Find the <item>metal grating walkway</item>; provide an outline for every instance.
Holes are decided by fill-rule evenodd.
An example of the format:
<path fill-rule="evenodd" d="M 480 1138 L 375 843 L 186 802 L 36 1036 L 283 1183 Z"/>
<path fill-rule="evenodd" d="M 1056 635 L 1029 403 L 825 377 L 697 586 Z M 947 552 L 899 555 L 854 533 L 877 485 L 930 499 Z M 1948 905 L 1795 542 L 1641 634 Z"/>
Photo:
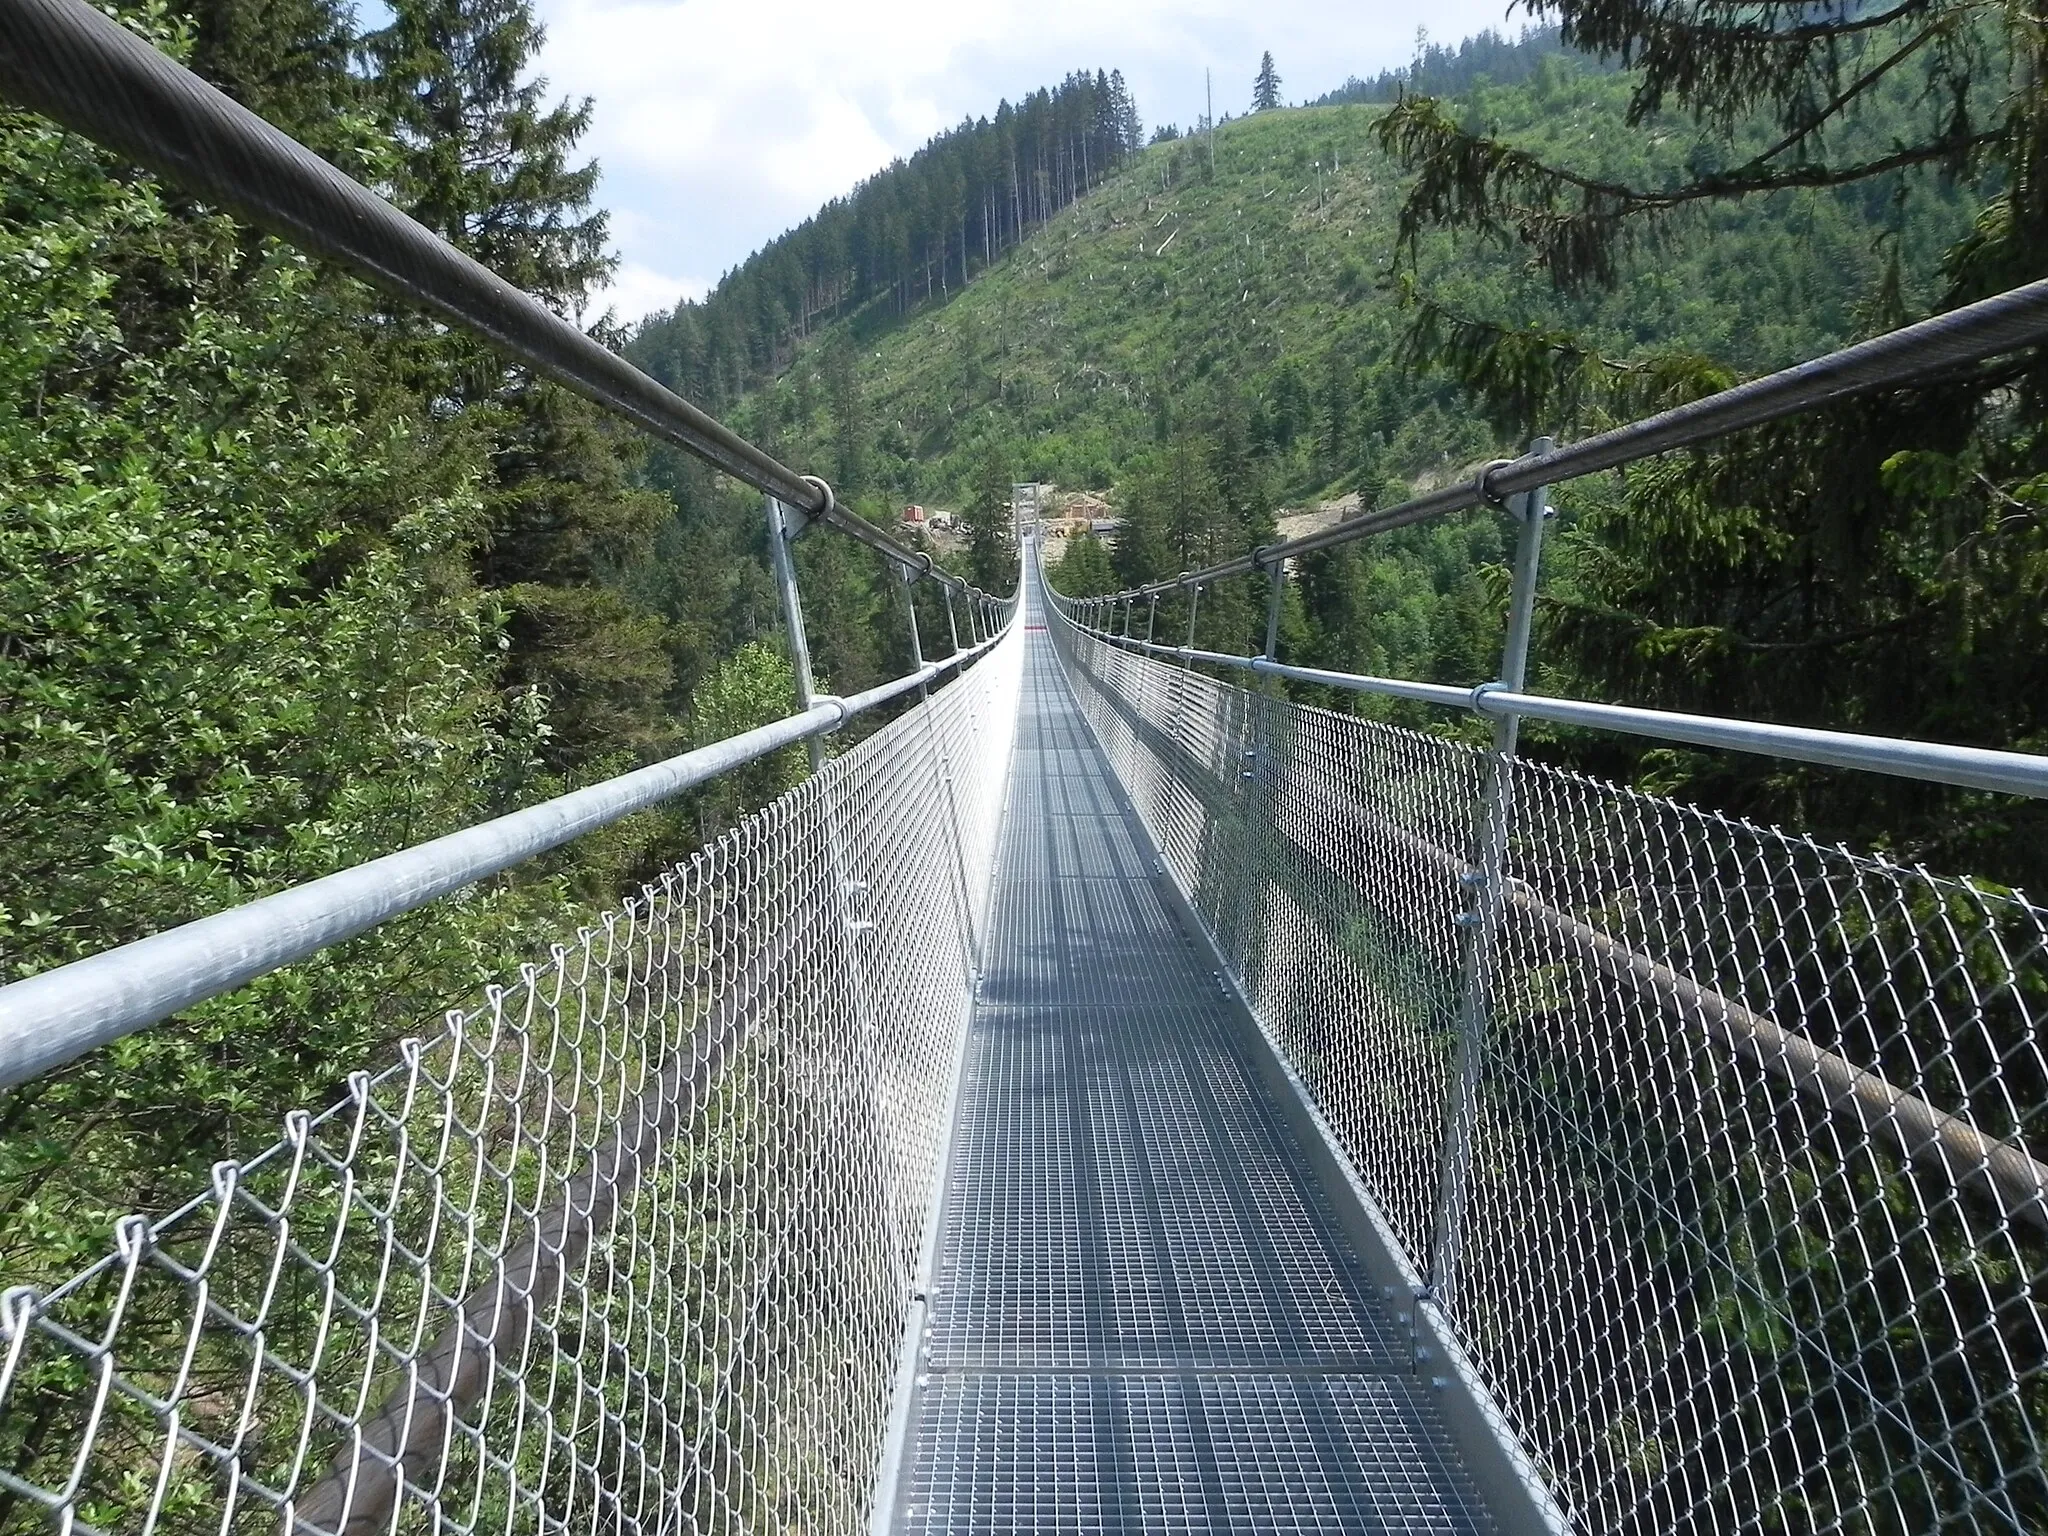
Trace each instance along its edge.
<path fill-rule="evenodd" d="M 1088 733 L 1044 632 L 1028 630 L 1023 704 L 984 975 L 967 1051 L 894 1526 L 904 1533 L 1206 1531 L 1440 1533 L 1491 1529 L 1411 1366 L 1410 1341 L 1375 1293 L 1262 1077 L 1203 951 L 1180 927 L 1108 764 Z"/>

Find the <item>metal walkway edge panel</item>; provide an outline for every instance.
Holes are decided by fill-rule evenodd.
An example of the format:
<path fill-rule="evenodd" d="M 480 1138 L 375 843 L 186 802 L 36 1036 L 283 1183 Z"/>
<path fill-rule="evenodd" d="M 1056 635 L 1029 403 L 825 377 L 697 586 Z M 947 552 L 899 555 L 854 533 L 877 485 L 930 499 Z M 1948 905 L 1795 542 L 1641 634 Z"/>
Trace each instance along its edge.
<path fill-rule="evenodd" d="M 1414 1370 L 1409 1334 L 1373 1287 L 1260 1074 L 1204 949 L 1178 925 L 1155 863 L 1041 633 L 1028 633 L 1022 709 L 983 980 L 969 1037 L 894 1525 L 899 1532 L 1347 1531 L 1478 1532 L 1492 1529 Z"/>

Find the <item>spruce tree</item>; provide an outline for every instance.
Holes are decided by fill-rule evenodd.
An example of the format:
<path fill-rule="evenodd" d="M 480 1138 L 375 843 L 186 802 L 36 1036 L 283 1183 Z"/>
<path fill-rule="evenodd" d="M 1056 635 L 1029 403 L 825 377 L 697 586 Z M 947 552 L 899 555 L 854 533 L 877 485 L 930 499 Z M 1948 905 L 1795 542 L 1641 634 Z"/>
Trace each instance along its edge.
<path fill-rule="evenodd" d="M 968 544 L 968 578 L 985 590 L 1004 594 L 1014 589 L 1017 575 L 1017 551 L 1014 533 L 1012 497 L 1013 483 L 1009 458 L 993 441 L 983 448 L 976 465 L 973 483 L 962 520 Z"/>
<path fill-rule="evenodd" d="M 190 0 L 180 7 L 193 21 L 193 42 L 187 65 L 233 98 L 321 154 L 359 174 L 359 167 L 349 162 L 364 105 L 363 81 L 347 68 L 355 38 L 351 8 L 340 0 Z"/>
<path fill-rule="evenodd" d="M 843 329 L 834 332 L 823 348 L 821 369 L 833 425 L 835 491 L 848 498 L 865 489 L 870 429 L 854 345 L 848 332 Z"/>
<path fill-rule="evenodd" d="M 1143 147 L 1145 140 L 1137 105 L 1120 70 L 1113 70 L 1109 77 L 1114 106 L 1117 130 L 1120 137 L 1122 150 L 1126 153 L 1134 152 Z"/>
<path fill-rule="evenodd" d="M 1618 286 L 1669 242 L 1711 233 L 1716 212 L 1740 201 L 1853 189 L 1875 206 L 1905 209 L 1917 177 L 1960 180 L 1982 200 L 1974 227 L 1918 285 L 1893 262 L 1861 303 L 1869 331 L 1914 318 L 1906 295 L 1933 285 L 1939 311 L 2048 273 L 2048 31 L 2032 13 L 1940 0 L 1723 10 L 1679 0 L 1555 0 L 1565 43 L 1629 68 L 1631 126 L 1695 136 L 1683 168 L 1667 180 L 1602 177 L 1486 130 L 1478 119 L 1427 97 L 1407 97 L 1381 120 L 1380 139 L 1416 172 L 1400 218 L 1405 257 L 1419 271 L 1424 237 L 1445 230 L 1522 247 L 1539 279 L 1490 312 L 1459 309 L 1418 284 L 1407 354 L 1461 379 L 1509 434 L 1577 434 L 1717 388 L 1738 376 L 1724 359 L 1609 355 L 1570 325 L 1586 291 Z M 2048 738 L 2048 699 L 2031 681 L 2042 661 L 2039 595 L 2048 577 L 2037 507 L 2048 479 L 2048 361 L 2037 347 L 1889 395 L 1853 401 L 1629 472 L 1618 495 L 1583 486 L 1562 494 L 1587 508 L 1561 555 L 1546 614 L 1552 637 L 1543 652 L 1559 686 L 1643 703 L 1995 746 L 2034 747 Z M 1662 787 L 1767 821 L 1782 818 L 1866 845 L 1879 840 L 1937 864 L 2039 883 L 2048 860 L 2013 850 L 2048 847 L 2048 814 L 2033 804 L 1991 818 L 1961 813 L 1964 796 L 1897 781 L 1847 780 L 1770 763 L 1687 757 L 1663 771 Z M 1598 766 L 1627 773 L 1625 749 L 1612 747 Z"/>
<path fill-rule="evenodd" d="M 510 680 L 547 698 L 553 730 L 548 752 L 555 766 L 568 771 L 649 747 L 663 734 L 670 669 L 661 624 L 616 590 L 617 573 L 649 559 L 662 501 L 633 485 L 644 447 L 591 404 L 458 334 L 422 342 L 423 366 L 492 440 L 493 481 L 485 490 L 490 522 L 477 561 L 478 577 L 509 604 Z M 546 80 L 522 78 L 545 36 L 526 0 L 394 0 L 389 25 L 363 38 L 360 52 L 399 149 L 389 194 L 414 217 L 504 277 L 564 313 L 577 312 L 609 271 L 605 215 L 590 208 L 598 167 L 571 163 L 577 141 L 589 125 L 590 103 L 548 102 Z"/>
<path fill-rule="evenodd" d="M 565 312 L 577 309 L 609 272 L 606 215 L 589 209 L 599 173 L 595 162 L 572 167 L 569 157 L 590 123 L 591 101 L 546 103 L 547 81 L 520 78 L 546 37 L 526 0 L 394 0 L 389 25 L 364 37 L 361 53 L 379 88 L 403 157 L 391 194 L 411 215 L 515 284 Z"/>
<path fill-rule="evenodd" d="M 1085 532 L 1068 538 L 1061 557 L 1048 573 L 1055 590 L 1068 597 L 1082 597 L 1106 594 L 1118 589 L 1108 550 L 1093 532 Z"/>
<path fill-rule="evenodd" d="M 1252 111 L 1258 112 L 1276 109 L 1281 105 L 1280 90 L 1281 80 L 1277 73 L 1272 54 L 1268 51 L 1263 54 L 1255 81 Z"/>

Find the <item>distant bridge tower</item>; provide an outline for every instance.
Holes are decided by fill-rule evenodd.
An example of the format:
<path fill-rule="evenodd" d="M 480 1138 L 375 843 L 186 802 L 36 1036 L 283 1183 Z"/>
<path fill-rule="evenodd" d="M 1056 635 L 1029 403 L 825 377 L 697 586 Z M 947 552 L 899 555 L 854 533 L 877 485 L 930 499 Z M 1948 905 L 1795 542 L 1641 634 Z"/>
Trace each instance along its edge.
<path fill-rule="evenodd" d="M 1025 527 L 1036 523 L 1040 517 L 1043 509 L 1043 494 L 1046 488 L 1042 482 L 1019 482 L 1012 485 L 1012 509 L 1014 526 L 1021 533 Z"/>

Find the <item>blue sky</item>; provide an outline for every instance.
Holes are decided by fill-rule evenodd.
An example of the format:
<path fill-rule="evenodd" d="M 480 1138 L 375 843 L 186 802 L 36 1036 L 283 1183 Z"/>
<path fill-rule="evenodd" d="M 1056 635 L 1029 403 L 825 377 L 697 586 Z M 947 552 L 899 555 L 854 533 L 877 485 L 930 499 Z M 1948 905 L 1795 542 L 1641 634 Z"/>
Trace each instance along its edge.
<path fill-rule="evenodd" d="M 596 117 L 585 147 L 600 160 L 620 269 L 607 301 L 626 321 L 703 291 L 760 245 L 935 133 L 1079 68 L 1122 68 L 1148 128 L 1161 121 L 1189 124 L 1203 109 L 1204 69 L 1213 70 L 1218 114 L 1245 110 L 1261 50 L 1273 51 L 1288 100 L 1301 100 L 1412 57 L 1418 26 L 1445 43 L 1489 26 L 1517 30 L 1525 19 L 1500 0 L 1383 0 L 1379 3 L 1289 0 L 1226 4 L 1192 0 L 537 0 L 550 36 L 538 65 L 556 94 L 593 97 Z"/>

